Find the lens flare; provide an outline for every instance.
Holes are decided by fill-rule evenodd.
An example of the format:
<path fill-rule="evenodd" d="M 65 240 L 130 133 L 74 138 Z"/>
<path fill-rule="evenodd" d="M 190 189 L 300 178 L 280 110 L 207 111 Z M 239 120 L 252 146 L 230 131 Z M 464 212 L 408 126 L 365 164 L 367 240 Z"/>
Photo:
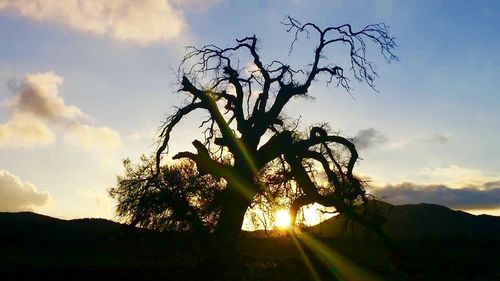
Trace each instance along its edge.
<path fill-rule="evenodd" d="M 338 280 L 357 280 L 378 281 L 381 279 L 371 272 L 360 267 L 353 263 L 346 257 L 335 251 L 330 247 L 319 240 L 312 237 L 304 233 L 300 237 L 300 242 L 303 242 L 305 246 L 309 248 L 316 257 L 327 266 L 331 274 Z"/>
<path fill-rule="evenodd" d="M 288 210 L 280 210 L 275 213 L 275 226 L 279 228 L 284 229 L 288 228 L 290 226 L 291 220 Z"/>
<path fill-rule="evenodd" d="M 321 281 L 321 279 L 319 276 L 310 259 L 307 255 L 294 233 L 289 237 L 291 237 L 293 242 L 297 249 L 302 259 L 312 278 L 312 280 L 317 281 Z"/>

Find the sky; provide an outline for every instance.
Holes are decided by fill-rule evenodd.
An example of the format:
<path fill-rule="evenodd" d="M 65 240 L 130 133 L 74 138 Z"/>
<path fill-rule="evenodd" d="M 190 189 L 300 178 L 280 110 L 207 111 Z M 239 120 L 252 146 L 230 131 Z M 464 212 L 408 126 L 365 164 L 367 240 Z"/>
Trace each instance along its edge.
<path fill-rule="evenodd" d="M 116 182 L 116 176 L 122 173 L 122 159 L 129 157 L 134 160 L 155 150 L 155 134 L 165 117 L 184 101 L 184 97 L 175 92 L 178 88 L 176 70 L 187 46 L 213 44 L 224 47 L 234 44 L 236 39 L 255 34 L 259 38 L 262 57 L 267 62 L 277 59 L 288 62 L 298 69 L 311 62 L 315 40 L 302 38 L 292 53 L 288 53 L 293 37 L 280 22 L 288 14 L 303 22 L 313 22 L 323 27 L 351 23 L 355 29 L 369 24 L 383 22 L 390 26 L 390 33 L 397 38 L 399 62 L 386 63 L 376 50 L 368 53 L 377 66 L 376 92 L 365 85 L 353 82 L 351 95 L 320 80 L 309 90 L 314 99 L 305 100 L 295 99 L 285 110 L 290 117 L 300 117 L 304 125 L 329 122 L 331 127 L 356 141 L 362 159 L 356 167 L 356 173 L 370 180 L 369 192 L 397 204 L 426 202 L 440 204 L 477 214 L 500 215 L 500 79 L 500 27 L 497 20 L 500 2 L 492 0 L 474 1 L 447 0 L 398 1 L 322 0 L 301 1 L 161 0 L 86 0 L 0 0 L 0 212 L 29 210 L 62 218 L 100 217 L 115 219 L 113 202 L 106 193 Z M 196 117 L 173 132 L 171 151 L 191 150 L 190 141 L 201 136 L 195 127 Z M 344 59 L 340 53 L 330 52 L 328 59 Z"/>

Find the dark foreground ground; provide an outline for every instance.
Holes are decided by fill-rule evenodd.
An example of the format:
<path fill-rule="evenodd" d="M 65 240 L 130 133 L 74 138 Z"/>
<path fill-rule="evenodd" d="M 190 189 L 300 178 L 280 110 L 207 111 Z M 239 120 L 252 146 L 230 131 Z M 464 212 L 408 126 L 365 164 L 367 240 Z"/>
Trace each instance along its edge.
<path fill-rule="evenodd" d="M 443 239 L 433 238 L 395 241 L 396 252 L 390 250 L 375 240 L 347 238 L 318 238 L 308 234 L 296 240 L 289 236 L 269 237 L 261 234 L 243 233 L 234 265 L 223 270 L 219 269 L 215 272 L 220 280 L 500 280 L 500 240 L 492 238 L 476 239 Z M 0 218 L 0 280 L 185 280 L 210 280 L 210 273 L 197 267 L 197 253 L 190 238 L 186 235 L 159 233 L 135 229 L 103 220 L 89 220 L 63 221 L 26 213 L 21 225 L 18 220 Z"/>
<path fill-rule="evenodd" d="M 152 240 L 130 237 L 125 241 L 106 243 L 85 243 L 70 245 L 5 245 L 0 251 L 0 280 L 206 280 L 210 273 L 199 271 L 196 266 L 196 254 L 187 241 L 177 242 L 159 239 Z M 500 280 L 500 241 L 442 241 L 436 240 L 399 242 L 400 254 L 393 256 L 388 249 L 376 242 L 348 239 L 318 240 L 323 246 L 328 246 L 331 256 L 331 260 L 315 254 L 313 250 L 302 244 L 302 249 L 315 269 L 316 275 L 322 280 Z M 291 238 L 243 238 L 240 245 L 239 258 L 232 267 L 220 272 L 220 280 L 314 280 L 314 274 L 308 269 L 306 261 Z"/>

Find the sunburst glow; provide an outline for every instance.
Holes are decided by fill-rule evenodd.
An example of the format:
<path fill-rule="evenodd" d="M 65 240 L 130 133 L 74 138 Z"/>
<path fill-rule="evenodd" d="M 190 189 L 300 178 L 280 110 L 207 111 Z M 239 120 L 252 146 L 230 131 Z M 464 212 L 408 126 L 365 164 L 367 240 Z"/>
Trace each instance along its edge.
<path fill-rule="evenodd" d="M 279 228 L 284 229 L 289 227 L 291 223 L 291 219 L 288 210 L 280 210 L 275 213 L 275 226 Z"/>

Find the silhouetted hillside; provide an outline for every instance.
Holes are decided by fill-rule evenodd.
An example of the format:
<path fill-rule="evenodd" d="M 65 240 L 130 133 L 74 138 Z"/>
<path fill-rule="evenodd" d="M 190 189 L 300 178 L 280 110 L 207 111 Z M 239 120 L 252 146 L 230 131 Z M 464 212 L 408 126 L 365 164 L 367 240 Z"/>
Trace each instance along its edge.
<path fill-rule="evenodd" d="M 368 210 L 382 215 L 388 221 L 384 224 L 383 229 L 391 238 L 400 240 L 411 239 L 425 239 L 429 238 L 448 239 L 497 239 L 500 235 L 500 217 L 481 215 L 477 216 L 461 211 L 455 211 L 443 206 L 423 203 L 419 204 L 397 205 L 392 205 L 388 203 L 379 201 L 374 201 L 369 203 Z M 310 228 L 314 231 L 313 232 L 325 237 L 354 236 L 360 238 L 367 234 L 365 229 L 352 221 L 348 221 L 344 215 L 339 215 Z"/>
<path fill-rule="evenodd" d="M 104 240 L 110 236 L 115 234 L 120 230 L 128 226 L 103 219 L 89 219 L 63 220 L 29 212 L 21 212 L 19 213 L 0 213 L 0 225 L 2 230 L 0 233 L 0 244 L 10 244 L 14 242 L 18 245 L 29 244 L 61 244 L 84 243 L 91 243 Z"/>
<path fill-rule="evenodd" d="M 151 276 L 164 280 L 182 275 L 187 268 L 193 264 L 193 253 L 189 236 L 175 233 L 163 233 L 137 228 L 103 219 L 87 219 L 63 220 L 28 212 L 19 213 L 0 213 L 0 280 L 87 280 L 94 279 L 98 280 L 119 278 L 125 280 L 151 280 Z"/>
<path fill-rule="evenodd" d="M 197 268 L 199 253 L 193 239 L 185 233 L 163 233 L 135 228 L 103 219 L 62 220 L 32 213 L 0 213 L 0 280 L 97 280 L 112 279 L 135 280 L 206 280 L 205 273 Z M 498 265 L 500 261 L 499 218 L 490 216 L 476 216 L 439 206 L 427 204 L 394 206 L 381 202 L 371 202 L 368 208 L 375 208 L 389 219 L 384 228 L 390 236 L 398 238 L 395 244 L 398 250 L 394 253 L 377 240 L 365 239 L 364 231 L 359 226 L 351 225 L 344 231 L 346 221 L 343 216 L 338 216 L 311 228 L 323 236 L 315 239 L 333 252 L 363 269 L 372 272 L 383 280 L 500 280 Z M 246 233 L 238 245 L 238 267 L 224 273 L 224 280 L 309 280 L 311 276 L 303 260 L 303 255 L 289 236 L 271 237 Z M 304 248 L 317 268 L 322 280 L 335 280 L 320 260 L 315 259 L 314 251 Z"/>

